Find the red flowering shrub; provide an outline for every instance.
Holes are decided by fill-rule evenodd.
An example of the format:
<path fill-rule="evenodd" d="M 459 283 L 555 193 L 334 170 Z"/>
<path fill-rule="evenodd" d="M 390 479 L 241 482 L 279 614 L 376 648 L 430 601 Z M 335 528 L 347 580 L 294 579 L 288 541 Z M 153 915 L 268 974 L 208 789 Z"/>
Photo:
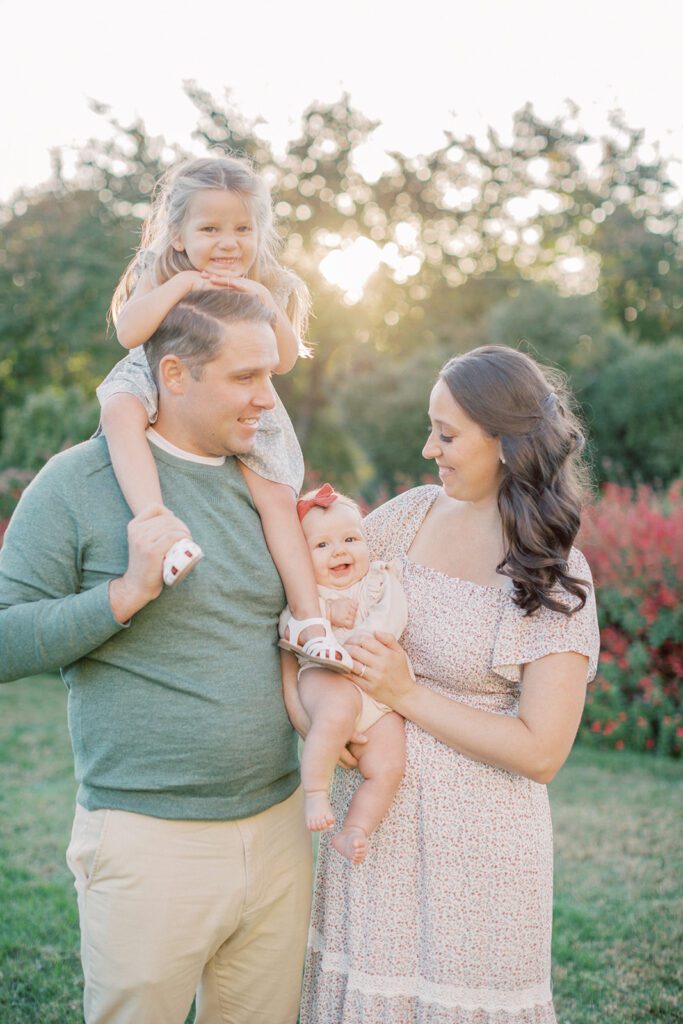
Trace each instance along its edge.
<path fill-rule="evenodd" d="M 611 484 L 606 485 L 598 504 L 587 510 L 578 541 L 591 566 L 595 582 L 601 630 L 601 655 L 598 675 L 589 688 L 581 735 L 594 744 L 654 752 L 679 757 L 683 748 L 683 717 L 680 698 L 683 669 L 683 482 L 678 482 L 662 495 L 643 485 L 635 491 Z"/>

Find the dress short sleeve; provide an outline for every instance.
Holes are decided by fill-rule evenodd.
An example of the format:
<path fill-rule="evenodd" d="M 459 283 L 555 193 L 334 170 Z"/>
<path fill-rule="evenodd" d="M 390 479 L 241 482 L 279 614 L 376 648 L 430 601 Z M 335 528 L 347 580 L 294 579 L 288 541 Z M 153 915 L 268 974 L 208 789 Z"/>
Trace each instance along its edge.
<path fill-rule="evenodd" d="M 158 390 L 144 351 L 144 346 L 141 345 L 130 351 L 128 355 L 117 363 L 96 390 L 97 397 L 101 405 L 114 394 L 123 393 L 131 394 L 143 404 L 150 423 L 153 424 L 157 420 L 158 404 Z"/>
<path fill-rule="evenodd" d="M 371 551 L 373 559 L 389 562 L 409 549 L 418 530 L 441 490 L 440 486 L 426 485 L 409 490 L 390 500 L 371 512 L 363 521 L 364 533 Z"/>
<path fill-rule="evenodd" d="M 589 657 L 588 682 L 596 675 L 599 653 L 600 639 L 592 577 L 588 564 L 583 554 L 576 549 L 572 549 L 568 561 L 569 573 L 590 584 L 585 605 L 571 616 L 543 607 L 528 617 L 511 599 L 506 602 L 495 641 L 492 662 L 492 668 L 495 673 L 513 682 L 521 682 L 523 665 L 553 653 L 575 652 Z M 567 595 L 567 604 L 570 608 L 576 602 L 572 595 Z"/>
<path fill-rule="evenodd" d="M 274 409 L 263 411 L 253 447 L 249 453 L 237 455 L 239 459 L 253 471 L 265 479 L 290 486 L 297 496 L 300 492 L 304 476 L 304 462 L 302 452 L 293 425 L 281 400 L 276 393 Z"/>

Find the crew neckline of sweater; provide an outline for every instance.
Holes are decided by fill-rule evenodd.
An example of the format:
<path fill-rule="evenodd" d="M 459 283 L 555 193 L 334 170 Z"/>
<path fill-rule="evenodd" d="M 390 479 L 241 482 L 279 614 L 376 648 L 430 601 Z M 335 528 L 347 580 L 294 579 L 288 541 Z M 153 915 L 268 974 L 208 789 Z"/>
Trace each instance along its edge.
<path fill-rule="evenodd" d="M 225 464 L 226 456 L 218 456 L 214 457 L 206 456 L 201 456 L 187 451 L 175 445 L 156 431 L 152 427 L 148 427 L 146 433 L 147 439 L 158 448 L 173 456 L 182 460 L 202 465 L 215 466 L 221 466 Z"/>

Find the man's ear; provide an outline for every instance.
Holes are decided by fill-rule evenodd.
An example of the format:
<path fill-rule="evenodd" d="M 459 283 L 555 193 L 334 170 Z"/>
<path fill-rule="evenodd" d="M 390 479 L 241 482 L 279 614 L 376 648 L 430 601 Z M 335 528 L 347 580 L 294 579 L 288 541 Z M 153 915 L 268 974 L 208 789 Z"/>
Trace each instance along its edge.
<path fill-rule="evenodd" d="M 174 354 L 168 354 L 163 357 L 159 364 L 159 383 L 165 387 L 172 395 L 181 395 L 185 393 L 189 372 L 188 368 L 181 358 Z"/>

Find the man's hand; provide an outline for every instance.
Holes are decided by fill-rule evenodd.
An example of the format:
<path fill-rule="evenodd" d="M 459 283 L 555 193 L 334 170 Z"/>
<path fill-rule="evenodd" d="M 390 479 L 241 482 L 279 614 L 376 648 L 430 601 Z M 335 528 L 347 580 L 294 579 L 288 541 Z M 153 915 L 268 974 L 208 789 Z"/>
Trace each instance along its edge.
<path fill-rule="evenodd" d="M 126 622 L 139 610 L 158 596 L 163 587 L 162 576 L 162 565 L 164 556 L 175 542 L 190 536 L 190 532 L 186 525 L 162 505 L 151 505 L 129 522 L 127 530 L 128 536 L 129 560 L 127 569 L 123 576 L 112 581 L 109 588 L 110 605 L 115 618 L 122 623 Z"/>
<path fill-rule="evenodd" d="M 358 606 L 358 602 L 348 598 L 327 599 L 327 609 L 330 622 L 333 627 L 341 628 L 352 629 L 354 625 Z"/>

